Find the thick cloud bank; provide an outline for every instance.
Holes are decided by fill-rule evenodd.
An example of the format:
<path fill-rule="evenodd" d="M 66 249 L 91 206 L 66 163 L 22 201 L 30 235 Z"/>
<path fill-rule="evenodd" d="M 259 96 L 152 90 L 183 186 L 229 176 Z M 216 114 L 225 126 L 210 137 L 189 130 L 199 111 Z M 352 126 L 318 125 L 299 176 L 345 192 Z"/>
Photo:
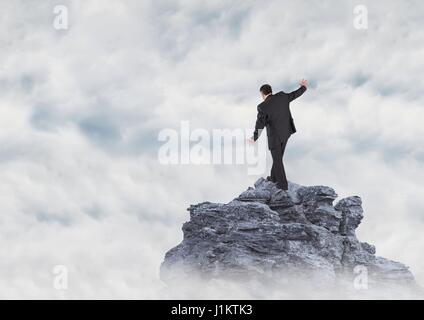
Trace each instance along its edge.
<path fill-rule="evenodd" d="M 159 279 L 159 266 L 164 253 L 183 238 L 179 226 L 188 219 L 187 205 L 203 201 L 227 202 L 242 187 L 252 184 L 259 176 L 248 176 L 245 165 L 161 165 L 158 160 L 158 133 L 165 128 L 179 128 L 181 121 L 190 121 L 191 127 L 209 130 L 223 128 L 251 128 L 254 124 L 259 86 L 268 81 L 277 90 L 294 90 L 300 77 L 309 79 L 310 89 L 291 107 L 298 131 L 289 141 L 285 157 L 287 174 L 291 181 L 304 185 L 331 185 L 343 196 L 357 194 L 362 197 L 367 215 L 358 232 L 361 239 L 375 244 L 381 256 L 400 261 L 410 266 L 419 283 L 424 284 L 423 185 L 424 87 L 423 78 L 424 29 L 422 20 L 424 5 L 423 1 L 361 1 L 368 8 L 368 29 L 358 30 L 353 26 L 355 2 L 313 1 L 137 1 L 133 0 L 11 1 L 1 0 L 0 59 L 0 190 L 0 298 L 172 298 Z M 68 29 L 54 29 L 55 8 L 59 3 L 68 9 Z M 55 287 L 55 266 L 66 266 L 68 289 Z M 222 290 L 216 295 L 235 297 L 229 290 Z"/>

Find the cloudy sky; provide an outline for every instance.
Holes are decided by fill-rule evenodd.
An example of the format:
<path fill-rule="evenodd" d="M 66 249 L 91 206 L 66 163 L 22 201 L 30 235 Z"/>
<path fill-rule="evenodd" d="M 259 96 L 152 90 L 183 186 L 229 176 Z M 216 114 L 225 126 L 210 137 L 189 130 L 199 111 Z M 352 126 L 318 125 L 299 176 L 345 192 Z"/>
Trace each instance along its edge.
<path fill-rule="evenodd" d="M 365 217 L 358 231 L 359 239 L 376 244 L 377 254 L 409 265 L 420 283 L 424 286 L 424 146 L 424 79 L 424 30 L 423 25 L 424 3 L 420 1 L 360 1 L 368 10 L 368 29 L 358 29 L 353 26 L 355 1 L 194 1 L 79 0 L 61 1 L 0 0 L 0 244 L 0 298 L 172 298 L 158 277 L 159 266 L 166 251 L 182 240 L 181 224 L 188 219 L 187 206 L 202 201 L 228 202 L 260 177 L 248 175 L 245 165 L 161 165 L 158 160 L 158 133 L 165 128 L 179 129 L 181 121 L 189 121 L 191 128 L 253 128 L 255 119 L 259 85 L 270 82 L 276 91 L 296 89 L 299 78 L 309 79 L 310 89 L 290 107 L 298 130 L 286 148 L 285 162 L 289 180 L 304 185 L 325 185 L 333 187 L 340 197 L 358 195 L 362 197 Z M 54 286 L 54 267 L 64 265 L 68 271 L 68 290 L 57 290 Z M 54 28 L 55 5 L 64 5 L 68 10 L 68 30 Z"/>

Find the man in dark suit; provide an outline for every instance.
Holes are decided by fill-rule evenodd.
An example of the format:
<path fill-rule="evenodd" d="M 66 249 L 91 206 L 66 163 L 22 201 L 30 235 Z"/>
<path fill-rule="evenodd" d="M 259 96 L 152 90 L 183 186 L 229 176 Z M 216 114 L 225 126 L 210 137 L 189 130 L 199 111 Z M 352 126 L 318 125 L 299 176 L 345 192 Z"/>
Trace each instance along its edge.
<path fill-rule="evenodd" d="M 276 183 L 278 187 L 284 190 L 288 190 L 288 184 L 282 160 L 287 142 L 289 138 L 296 130 L 289 106 L 290 102 L 301 96 L 306 91 L 307 81 L 303 79 L 300 82 L 300 88 L 292 92 L 288 93 L 281 91 L 273 95 L 271 86 L 267 84 L 261 86 L 260 91 L 262 97 L 264 101 L 258 105 L 257 109 L 258 113 L 253 137 L 249 139 L 249 143 L 254 143 L 259 137 L 265 126 L 267 128 L 268 144 L 273 160 L 271 174 L 267 179 Z"/>

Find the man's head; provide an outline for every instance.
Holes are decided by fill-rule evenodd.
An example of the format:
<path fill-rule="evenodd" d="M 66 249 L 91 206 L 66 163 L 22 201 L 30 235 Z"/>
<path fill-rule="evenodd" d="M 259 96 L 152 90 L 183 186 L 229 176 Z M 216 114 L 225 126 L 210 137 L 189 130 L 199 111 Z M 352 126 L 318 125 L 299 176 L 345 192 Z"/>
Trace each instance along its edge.
<path fill-rule="evenodd" d="M 265 99 L 268 95 L 272 93 L 272 88 L 269 84 L 265 84 L 260 87 L 260 92 L 263 99 L 265 100 Z"/>

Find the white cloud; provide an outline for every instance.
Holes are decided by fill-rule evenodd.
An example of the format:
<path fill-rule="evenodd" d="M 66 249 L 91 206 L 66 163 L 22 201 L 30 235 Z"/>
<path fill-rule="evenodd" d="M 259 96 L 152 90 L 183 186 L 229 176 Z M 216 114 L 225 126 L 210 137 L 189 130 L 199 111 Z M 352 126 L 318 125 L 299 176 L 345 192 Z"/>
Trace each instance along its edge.
<path fill-rule="evenodd" d="M 309 91 L 291 106 L 298 131 L 289 142 L 285 159 L 290 180 L 302 184 L 324 184 L 334 187 L 341 196 L 360 194 L 364 201 L 365 219 L 359 230 L 361 239 L 375 244 L 380 255 L 407 263 L 424 285 L 422 196 L 423 166 L 423 62 L 422 3 L 417 0 L 409 3 L 365 1 L 369 14 L 369 30 L 355 30 L 352 25 L 354 2 L 306 1 L 289 2 L 273 1 L 213 1 L 206 4 L 195 1 L 113 1 L 85 0 L 61 2 L 69 7 L 69 30 L 56 31 L 52 26 L 54 1 L 35 3 L 26 1 L 0 2 L 0 10 L 6 14 L 0 23 L 1 94 L 0 99 L 0 206 L 2 210 L 0 217 L 0 297 L 143 298 L 167 296 L 158 277 L 158 268 L 166 250 L 181 241 L 181 225 L 187 218 L 186 206 L 201 201 L 229 201 L 257 178 L 246 176 L 246 168 L 231 166 L 161 166 L 157 160 L 157 131 L 163 128 L 178 128 L 181 120 L 190 120 L 193 128 L 253 127 L 258 99 L 258 86 L 269 81 L 276 90 L 295 90 L 298 79 L 305 77 L 312 83 Z M 51 270 L 55 264 L 64 264 L 70 268 L 69 290 L 64 293 L 53 289 Z"/>

